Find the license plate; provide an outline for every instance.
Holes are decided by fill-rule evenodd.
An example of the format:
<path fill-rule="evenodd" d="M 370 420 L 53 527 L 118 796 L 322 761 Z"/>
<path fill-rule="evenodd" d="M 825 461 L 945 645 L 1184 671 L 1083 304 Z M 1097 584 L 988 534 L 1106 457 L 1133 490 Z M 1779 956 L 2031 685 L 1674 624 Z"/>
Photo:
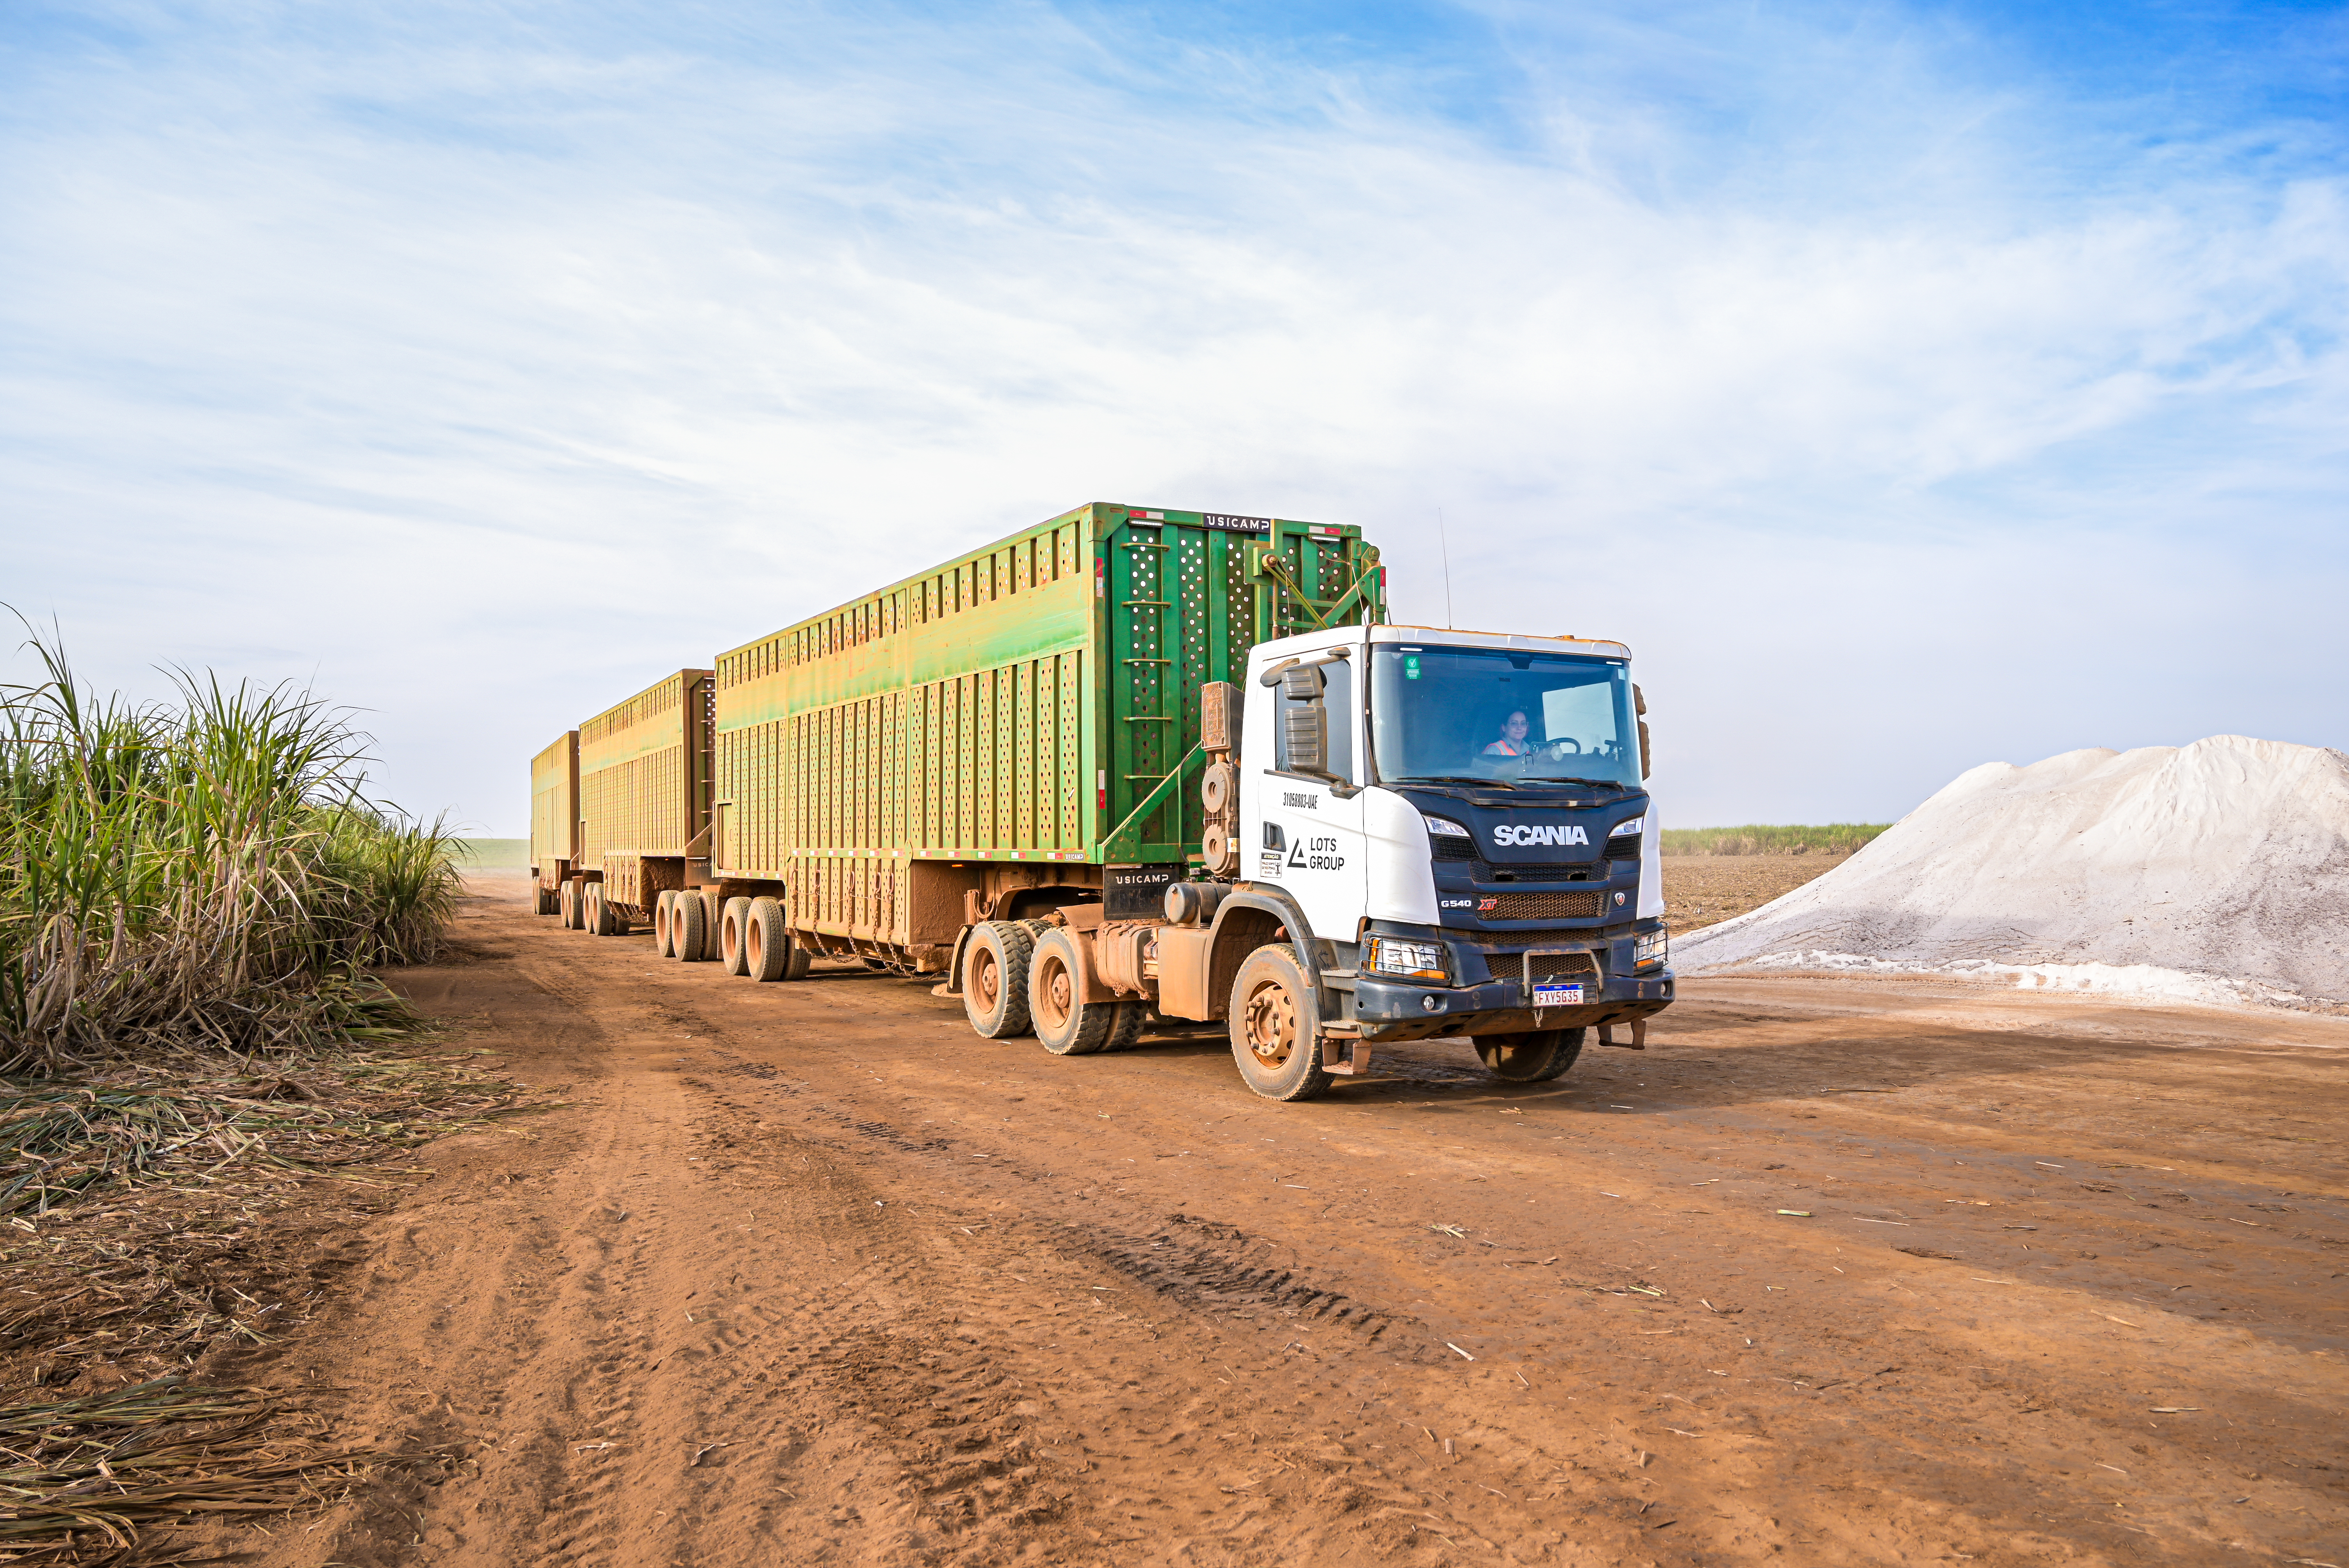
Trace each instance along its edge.
<path fill-rule="evenodd" d="M 1537 983 L 1533 989 L 1534 1006 L 1537 1007 L 1579 1006 L 1584 1002 L 1584 986 L 1579 984 L 1557 984 Z"/>

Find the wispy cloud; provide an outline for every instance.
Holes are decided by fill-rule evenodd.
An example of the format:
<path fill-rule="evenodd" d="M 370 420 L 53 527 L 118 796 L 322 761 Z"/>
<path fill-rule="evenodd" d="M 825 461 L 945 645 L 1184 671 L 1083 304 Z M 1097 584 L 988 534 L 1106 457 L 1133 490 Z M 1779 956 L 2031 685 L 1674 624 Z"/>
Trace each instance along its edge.
<path fill-rule="evenodd" d="M 10 565 L 1 592 L 117 657 L 301 671 L 376 710 L 404 794 L 511 826 L 521 760 L 550 733 L 648 679 L 983 537 L 1088 499 L 1154 500 L 1362 521 L 1389 548 L 1406 614 L 1440 608 L 1433 511 L 1447 508 L 1462 618 L 1615 633 L 1647 658 L 1682 820 L 1884 813 L 1983 758 L 2243 729 L 2336 742 L 2341 579 L 2349 215 L 2323 115 L 2251 92 L 2196 109 L 2197 140 L 2165 139 L 2146 106 L 2070 86 L 2020 22 L 1926 11 L 1428 9 L 1386 19 L 1095 10 L 407 8 L 356 15 L 250 5 L 88 9 L 16 32 L 0 143 L 15 192 L 0 246 L 0 491 Z"/>

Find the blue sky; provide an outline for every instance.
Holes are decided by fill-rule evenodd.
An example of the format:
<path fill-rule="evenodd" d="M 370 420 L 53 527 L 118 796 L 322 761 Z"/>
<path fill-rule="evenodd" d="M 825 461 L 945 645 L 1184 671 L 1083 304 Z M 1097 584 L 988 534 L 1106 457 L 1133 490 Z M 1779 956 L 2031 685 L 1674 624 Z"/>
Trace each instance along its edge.
<path fill-rule="evenodd" d="M 304 681 L 367 711 L 395 799 L 518 833 L 527 757 L 554 733 L 658 676 L 990 536 L 1096 498 L 1360 522 L 1386 550 L 1403 619 L 1443 617 L 1436 511 L 1446 515 L 1460 624 L 1614 635 L 1634 645 L 1654 712 L 1668 822 L 1890 818 L 1977 762 L 2235 733 L 2344 746 L 2349 498 L 2349 14 L 2338 5 L 11 5 L 0 45 L 0 600 L 58 624 L 93 677 L 152 693 L 162 663 Z"/>

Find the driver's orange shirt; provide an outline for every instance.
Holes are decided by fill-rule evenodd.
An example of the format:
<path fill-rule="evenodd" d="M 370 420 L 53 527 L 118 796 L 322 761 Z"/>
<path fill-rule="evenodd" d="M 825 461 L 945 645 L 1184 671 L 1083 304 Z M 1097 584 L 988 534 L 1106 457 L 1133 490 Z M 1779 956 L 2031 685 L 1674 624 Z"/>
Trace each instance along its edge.
<path fill-rule="evenodd" d="M 1496 755 L 1507 757 L 1522 757 L 1526 754 L 1519 750 L 1510 742 L 1505 739 L 1495 741 L 1485 748 L 1485 755 Z"/>

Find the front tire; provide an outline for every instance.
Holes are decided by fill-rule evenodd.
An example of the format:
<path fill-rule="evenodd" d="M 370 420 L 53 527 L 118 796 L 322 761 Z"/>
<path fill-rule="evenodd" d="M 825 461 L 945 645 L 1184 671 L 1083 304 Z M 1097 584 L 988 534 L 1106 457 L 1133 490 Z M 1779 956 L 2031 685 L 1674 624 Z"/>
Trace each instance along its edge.
<path fill-rule="evenodd" d="M 1235 980 L 1228 1015 L 1232 1051 L 1243 1079 L 1258 1095 L 1284 1102 L 1318 1098 L 1328 1090 L 1333 1078 L 1321 1066 L 1317 998 L 1297 957 L 1284 945 L 1258 947 L 1244 961 Z"/>
<path fill-rule="evenodd" d="M 1531 1031 L 1519 1034 L 1472 1037 L 1480 1060 L 1494 1076 L 1506 1081 L 1526 1083 L 1552 1081 L 1568 1071 L 1578 1058 L 1584 1044 L 1587 1030 L 1578 1027 Z"/>
<path fill-rule="evenodd" d="M 1030 1027 L 1029 980 L 1035 939 L 1027 927 L 1017 922 L 988 922 L 976 927 L 964 955 L 963 998 L 971 1027 L 983 1037 L 1004 1038 L 1027 1034 Z"/>

